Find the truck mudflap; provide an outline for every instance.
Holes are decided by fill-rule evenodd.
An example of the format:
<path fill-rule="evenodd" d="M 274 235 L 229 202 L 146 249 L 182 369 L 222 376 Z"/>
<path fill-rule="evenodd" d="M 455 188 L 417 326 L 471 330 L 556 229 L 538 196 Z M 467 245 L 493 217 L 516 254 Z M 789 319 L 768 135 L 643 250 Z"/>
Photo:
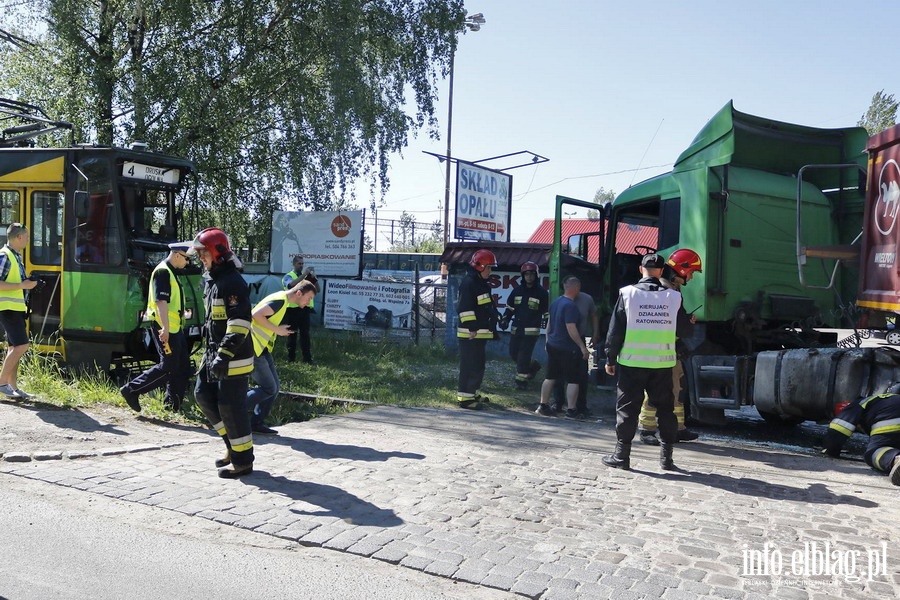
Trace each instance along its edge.
<path fill-rule="evenodd" d="M 757 410 L 764 418 L 778 417 L 787 422 L 800 422 L 804 420 L 828 421 L 834 417 L 834 406 L 839 403 L 882 392 L 893 382 L 900 381 L 900 352 L 892 348 L 821 348 L 761 352 L 757 354 L 752 399 Z"/>

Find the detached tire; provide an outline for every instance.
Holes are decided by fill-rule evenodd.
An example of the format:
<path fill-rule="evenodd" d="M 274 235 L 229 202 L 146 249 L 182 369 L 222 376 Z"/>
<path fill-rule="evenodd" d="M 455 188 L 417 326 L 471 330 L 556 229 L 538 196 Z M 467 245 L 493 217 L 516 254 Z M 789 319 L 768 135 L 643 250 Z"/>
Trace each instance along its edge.
<path fill-rule="evenodd" d="M 785 417 L 778 414 L 757 409 L 757 411 L 760 415 L 767 423 L 781 427 L 794 427 L 804 422 L 806 420 L 800 417 Z"/>

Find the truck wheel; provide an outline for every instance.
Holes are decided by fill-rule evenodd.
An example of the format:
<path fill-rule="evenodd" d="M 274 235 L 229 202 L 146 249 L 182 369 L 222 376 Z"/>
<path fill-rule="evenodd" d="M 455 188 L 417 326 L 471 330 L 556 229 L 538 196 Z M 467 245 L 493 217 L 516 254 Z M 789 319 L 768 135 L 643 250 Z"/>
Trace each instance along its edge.
<path fill-rule="evenodd" d="M 774 425 L 786 427 L 793 427 L 798 425 L 806 420 L 801 417 L 787 417 L 774 413 L 757 409 L 757 411 L 766 422 Z"/>
<path fill-rule="evenodd" d="M 885 340 L 888 344 L 893 345 L 900 345 L 900 332 L 893 330 L 888 332 L 885 336 Z"/>

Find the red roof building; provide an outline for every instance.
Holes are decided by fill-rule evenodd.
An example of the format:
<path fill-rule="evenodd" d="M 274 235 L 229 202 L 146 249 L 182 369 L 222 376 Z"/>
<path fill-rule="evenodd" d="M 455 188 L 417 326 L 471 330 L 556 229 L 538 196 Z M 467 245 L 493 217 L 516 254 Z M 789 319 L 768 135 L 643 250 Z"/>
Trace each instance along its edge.
<path fill-rule="evenodd" d="M 633 254 L 635 246 L 648 246 L 652 248 L 657 248 L 658 240 L 658 229 L 654 227 L 624 224 L 619 223 L 616 238 L 616 252 Z M 564 242 L 571 236 L 583 233 L 598 232 L 604 224 L 600 219 L 562 219 L 562 238 Z M 528 243 L 545 243 L 552 244 L 554 233 L 554 219 L 545 219 L 528 239 Z M 589 259 L 598 262 L 599 249 L 595 240 L 591 240 L 591 246 L 589 250 Z"/>

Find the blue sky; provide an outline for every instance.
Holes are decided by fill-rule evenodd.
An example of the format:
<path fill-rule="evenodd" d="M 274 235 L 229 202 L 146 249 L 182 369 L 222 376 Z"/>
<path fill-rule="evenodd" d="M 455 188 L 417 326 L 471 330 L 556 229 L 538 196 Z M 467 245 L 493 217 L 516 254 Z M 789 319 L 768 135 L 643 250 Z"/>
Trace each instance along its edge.
<path fill-rule="evenodd" d="M 897 55 L 883 26 L 893 21 L 897 3 L 877 0 L 854 3 L 831 1 L 665 1 L 618 2 L 604 1 L 468 0 L 468 13 L 483 13 L 487 22 L 480 31 L 461 36 L 456 57 L 453 106 L 452 156 L 473 161 L 526 149 L 551 159 L 545 164 L 514 169 L 511 241 L 525 241 L 543 219 L 552 217 L 556 194 L 591 200 L 599 187 L 617 191 L 667 170 L 704 124 L 731 99 L 738 111 L 794 123 L 825 128 L 856 125 L 877 91 L 900 95 L 893 61 Z M 444 166 L 421 151 L 446 152 L 447 82 L 439 90 L 438 118 L 441 140 L 431 140 L 423 131 L 391 165 L 391 187 L 377 217 L 398 218 L 405 209 L 426 223 L 443 218 Z"/>

